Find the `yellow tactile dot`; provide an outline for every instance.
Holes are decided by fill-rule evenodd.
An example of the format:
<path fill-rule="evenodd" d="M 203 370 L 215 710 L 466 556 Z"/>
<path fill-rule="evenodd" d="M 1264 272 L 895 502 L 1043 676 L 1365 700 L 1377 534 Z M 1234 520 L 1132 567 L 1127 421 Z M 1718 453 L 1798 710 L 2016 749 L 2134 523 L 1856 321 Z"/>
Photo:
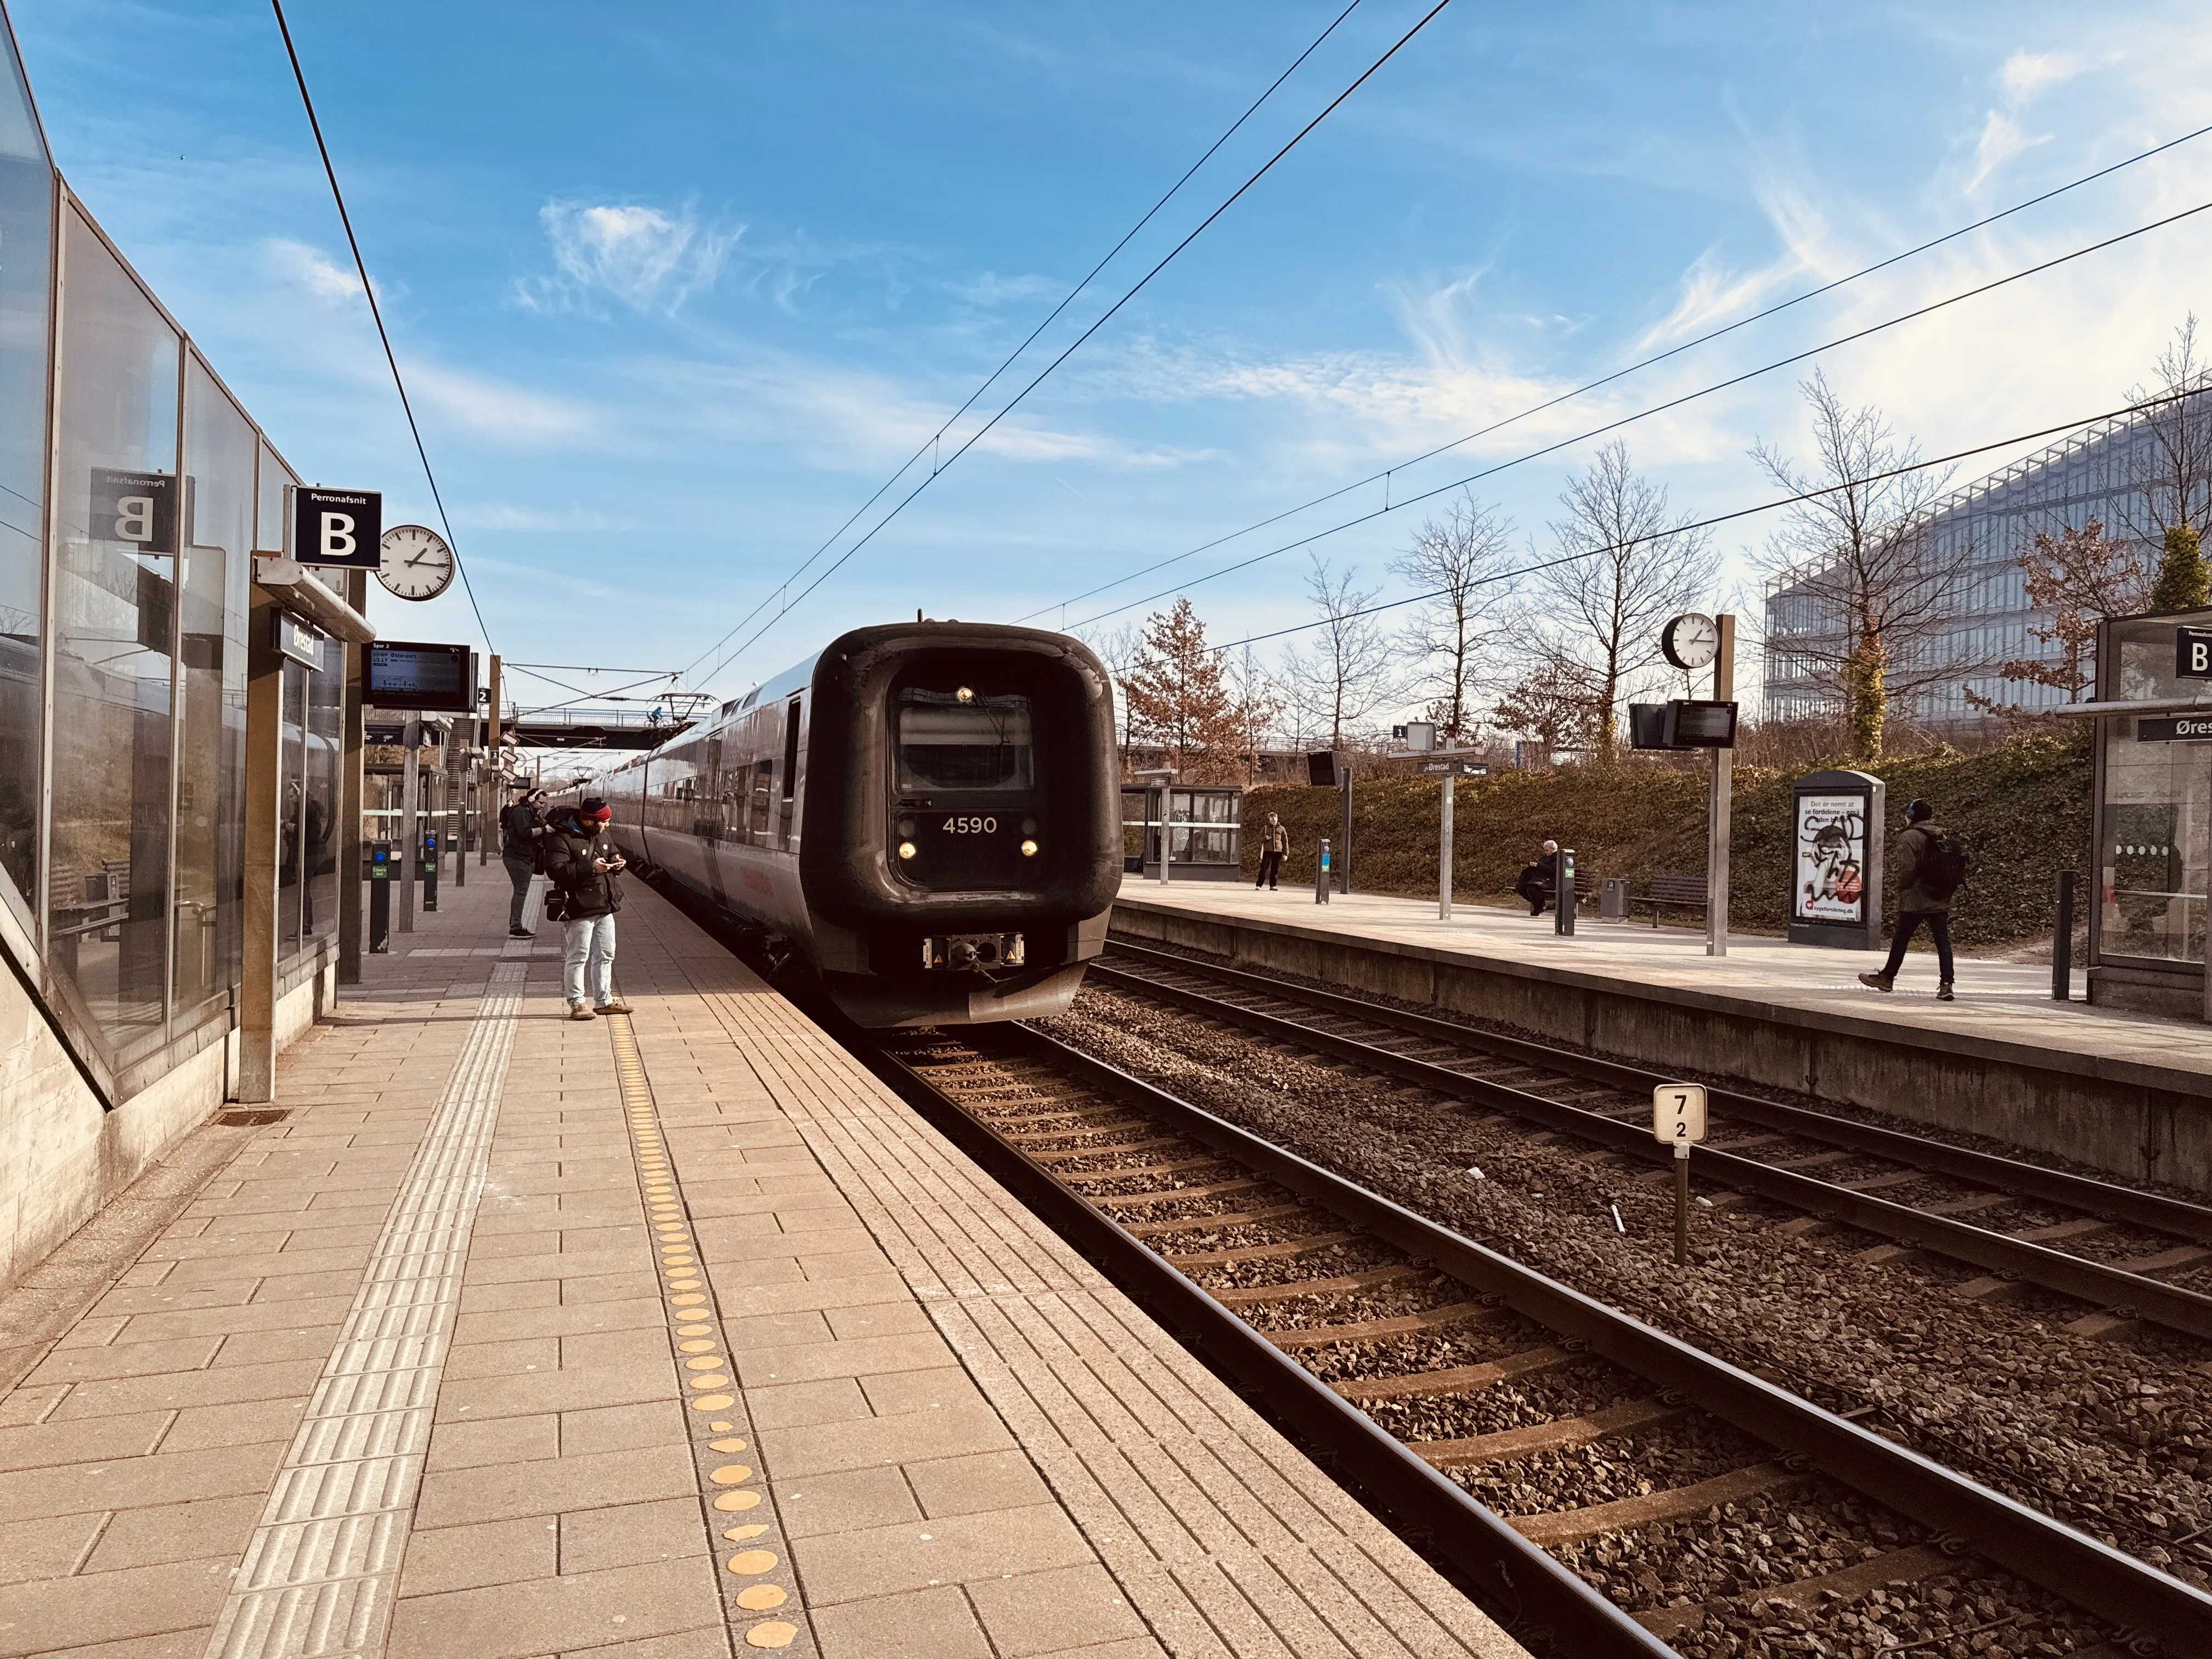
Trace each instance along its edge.
<path fill-rule="evenodd" d="M 735 1425 L 728 1421 L 713 1421 L 708 1425 L 710 1431 L 719 1433 L 729 1431 Z"/>
<path fill-rule="evenodd" d="M 701 1289 L 702 1281 L 696 1278 L 685 1277 L 671 1280 L 671 1288 L 680 1291 L 696 1291 Z"/>
<path fill-rule="evenodd" d="M 731 1379 L 726 1375 L 716 1373 L 687 1378 L 688 1385 L 694 1389 L 702 1390 L 727 1388 Z"/>
<path fill-rule="evenodd" d="M 678 1255 L 663 1255 L 664 1267 L 696 1267 L 696 1258 L 690 1254 L 679 1254 Z"/>
<path fill-rule="evenodd" d="M 762 1495 L 758 1492 L 748 1491 L 733 1491 L 720 1493 L 714 1500 L 714 1506 L 718 1511 L 729 1512 L 742 1511 L 754 1507 L 760 1503 Z"/>
<path fill-rule="evenodd" d="M 713 1326 L 705 1324 L 684 1324 L 678 1327 L 678 1334 L 688 1337 L 713 1335 Z M 692 1317 L 687 1315 L 678 1317 Z"/>
<path fill-rule="evenodd" d="M 704 1302 L 705 1298 L 703 1293 L 692 1293 L 672 1297 L 672 1305 L 679 1307 L 691 1306 Z"/>
<path fill-rule="evenodd" d="M 694 1399 L 690 1403 L 692 1409 L 703 1411 L 725 1409 L 735 1403 L 734 1396 L 727 1395 L 710 1395 Z"/>
<path fill-rule="evenodd" d="M 761 1536 L 770 1529 L 766 1523 L 754 1523 L 726 1529 L 722 1535 L 727 1541 L 742 1542 Z"/>
<path fill-rule="evenodd" d="M 686 1368 L 691 1370 L 702 1370 L 717 1369 L 727 1363 L 717 1355 L 710 1352 L 704 1357 L 688 1359 L 684 1363 Z M 714 1345 L 703 1342 L 696 1346 L 701 1348 L 712 1350 Z"/>
<path fill-rule="evenodd" d="M 740 1464 L 730 1464 L 719 1467 L 711 1472 L 708 1477 L 715 1485 L 732 1486 L 742 1484 L 751 1477 L 752 1471 L 749 1467 Z"/>
<path fill-rule="evenodd" d="M 726 1562 L 726 1569 L 732 1573 L 748 1576 L 757 1576 L 773 1570 L 777 1564 L 777 1557 L 772 1553 L 763 1548 L 738 1553 Z"/>
<path fill-rule="evenodd" d="M 781 1607 L 788 1598 L 786 1591 L 773 1584 L 756 1584 L 741 1590 L 734 1599 L 738 1606 L 749 1611 L 763 1612 Z"/>
<path fill-rule="evenodd" d="M 708 1340 L 688 1340 L 679 1344 L 679 1352 L 690 1354 L 703 1353 L 713 1351 L 718 1345 Z"/>
<path fill-rule="evenodd" d="M 728 1453 L 742 1452 L 747 1449 L 747 1443 L 740 1438 L 716 1439 L 709 1443 L 710 1448 L 719 1452 Z"/>
<path fill-rule="evenodd" d="M 789 1646 L 798 1635 L 797 1626 L 785 1621 L 769 1620 L 751 1627 L 746 1632 L 744 1638 L 748 1645 L 755 1648 L 775 1650 Z"/>

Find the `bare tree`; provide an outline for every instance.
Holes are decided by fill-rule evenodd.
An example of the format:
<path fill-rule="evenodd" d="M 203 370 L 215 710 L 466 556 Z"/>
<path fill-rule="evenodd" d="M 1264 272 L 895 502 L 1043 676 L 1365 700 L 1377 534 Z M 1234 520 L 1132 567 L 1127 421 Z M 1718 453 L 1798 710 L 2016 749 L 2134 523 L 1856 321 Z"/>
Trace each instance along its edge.
<path fill-rule="evenodd" d="M 1480 659 L 1505 634 L 1499 610 L 1510 599 L 1512 525 L 1495 510 L 1465 492 L 1442 519 L 1429 519 L 1391 568 L 1418 591 L 1433 595 L 1416 608 L 1402 643 L 1416 665 L 1410 690 L 1426 698 L 1425 712 L 1445 744 L 1455 746 L 1472 740 L 1479 726 L 1472 701 L 1481 679 Z"/>
<path fill-rule="evenodd" d="M 1802 470 L 1774 446 L 1761 441 L 1750 453 L 1773 482 L 1793 495 L 1822 492 L 1785 510 L 1784 524 L 1768 544 L 1767 569 L 1785 587 L 1784 633 L 1765 642 L 1840 702 L 1855 757 L 1879 761 L 1890 701 L 1962 679 L 1979 666 L 1935 648 L 1963 601 L 1973 547 L 1963 536 L 1948 543 L 1930 526 L 1927 510 L 1948 485 L 1948 475 L 1898 471 L 1919 459 L 1916 445 L 1898 440 L 1881 410 L 1871 405 L 1850 410 L 1819 372 L 1801 387 L 1811 412 L 1815 465 Z"/>
<path fill-rule="evenodd" d="M 2154 365 L 2155 384 L 2132 387 L 2127 394 L 2131 404 L 2167 398 L 2140 417 L 2141 439 L 2130 468 L 2130 482 L 2140 500 L 2124 514 L 2124 530 L 2147 544 L 2161 545 L 2170 532 L 2179 527 L 2203 533 L 2212 524 L 2212 366 L 2195 354 L 2197 319 L 2192 311 L 2175 330 L 2174 337 Z"/>
<path fill-rule="evenodd" d="M 1531 660 L 1524 672 L 1505 691 L 1495 708 L 1495 723 L 1501 731 L 1521 733 L 1541 746 L 1547 757 L 1561 751 L 1586 750 L 1592 746 L 1597 727 L 1598 700 L 1595 674 L 1587 665 L 1559 653 L 1540 653 Z"/>
<path fill-rule="evenodd" d="M 1249 783 L 1258 775 L 1258 760 L 1286 706 L 1286 700 L 1273 677 L 1266 672 L 1250 645 L 1246 643 L 1225 665 L 1224 681 L 1230 695 L 1229 725 L 1233 733 L 1244 782 Z"/>
<path fill-rule="evenodd" d="M 1659 658 L 1659 635 L 1666 620 L 1685 610 L 1709 585 L 1713 574 L 1707 538 L 1670 515 L 1665 490 L 1636 472 L 1625 444 L 1616 441 L 1601 449 L 1585 471 L 1571 478 L 1559 498 L 1565 516 L 1550 526 L 1555 546 L 1566 562 L 1542 577 L 1534 613 L 1550 626 L 1553 647 L 1589 669 L 1592 715 L 1590 744 L 1602 756 L 1610 756 L 1618 743 L 1620 705 L 1632 677 Z"/>
<path fill-rule="evenodd" d="M 1126 776 L 1133 736 L 1133 713 L 1125 684 L 1142 659 L 1145 641 L 1142 631 L 1135 623 L 1126 623 L 1111 630 L 1084 637 L 1109 672 L 1119 708 L 1118 734 L 1122 770 Z"/>
<path fill-rule="evenodd" d="M 1391 695 L 1391 651 L 1387 635 L 1374 618 L 1361 615 L 1380 593 L 1380 588 L 1360 590 L 1352 586 L 1353 569 L 1334 574 L 1328 562 L 1316 556 L 1307 580 L 1308 593 L 1320 616 L 1322 624 L 1308 632 L 1305 645 L 1285 653 L 1285 673 L 1293 696 L 1316 735 L 1325 729 L 1330 748 L 1342 748 L 1346 732 L 1370 715 Z"/>

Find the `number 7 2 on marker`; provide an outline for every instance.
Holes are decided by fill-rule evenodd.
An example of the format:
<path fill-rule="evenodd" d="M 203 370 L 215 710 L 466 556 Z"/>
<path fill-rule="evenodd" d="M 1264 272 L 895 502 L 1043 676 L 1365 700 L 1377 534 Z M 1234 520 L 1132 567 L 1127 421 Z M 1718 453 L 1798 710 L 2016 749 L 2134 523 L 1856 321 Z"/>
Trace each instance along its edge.
<path fill-rule="evenodd" d="M 1668 1143 L 1701 1143 L 1706 1138 L 1707 1097 L 1704 1085 L 1661 1085 L 1654 1090 L 1653 1133 L 1658 1141 Z"/>

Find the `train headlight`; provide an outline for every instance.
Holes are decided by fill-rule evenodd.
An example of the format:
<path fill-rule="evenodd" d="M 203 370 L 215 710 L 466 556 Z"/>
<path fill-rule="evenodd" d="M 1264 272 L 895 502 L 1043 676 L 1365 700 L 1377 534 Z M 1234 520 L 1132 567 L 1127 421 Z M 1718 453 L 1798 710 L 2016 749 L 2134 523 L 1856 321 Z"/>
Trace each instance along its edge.
<path fill-rule="evenodd" d="M 972 703 L 975 695 L 971 688 L 962 686 L 956 692 L 957 701 L 962 704 Z"/>
<path fill-rule="evenodd" d="M 1035 857 L 1039 850 L 1038 844 L 1035 840 L 1026 839 L 1020 842 L 1020 851 L 1024 857 Z"/>
<path fill-rule="evenodd" d="M 915 857 L 918 850 L 915 843 L 909 841 L 900 842 L 897 849 L 898 856 L 902 860 L 910 860 Z"/>

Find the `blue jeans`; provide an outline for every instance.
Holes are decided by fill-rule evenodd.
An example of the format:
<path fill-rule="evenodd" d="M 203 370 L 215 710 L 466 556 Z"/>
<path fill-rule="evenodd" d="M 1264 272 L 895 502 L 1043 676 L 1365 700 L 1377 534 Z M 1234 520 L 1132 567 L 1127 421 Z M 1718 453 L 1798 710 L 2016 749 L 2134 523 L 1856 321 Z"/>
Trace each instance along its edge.
<path fill-rule="evenodd" d="M 600 1007 L 613 1001 L 612 966 L 616 953 L 617 934 L 615 916 L 611 915 L 568 921 L 564 924 L 564 988 L 567 1003 L 572 1006 L 586 1000 L 587 977 L 591 1004 Z"/>

